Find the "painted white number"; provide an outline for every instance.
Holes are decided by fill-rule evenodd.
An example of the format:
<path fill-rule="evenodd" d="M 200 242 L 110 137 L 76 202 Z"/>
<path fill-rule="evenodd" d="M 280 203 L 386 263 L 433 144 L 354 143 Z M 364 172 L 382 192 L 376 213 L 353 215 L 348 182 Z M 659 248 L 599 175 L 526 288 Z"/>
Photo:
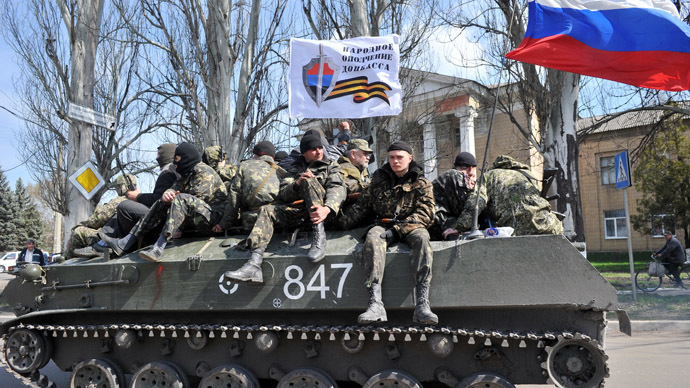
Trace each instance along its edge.
<path fill-rule="evenodd" d="M 305 287 L 301 280 L 303 276 L 303 272 L 301 268 L 295 265 L 291 265 L 286 268 L 285 273 L 285 277 L 288 281 L 284 284 L 284 294 L 290 299 L 294 300 L 299 299 L 304 295 L 305 291 Z M 297 284 L 299 289 L 298 294 L 294 295 L 289 292 L 289 286 L 292 284 Z M 292 278 L 289 273 L 293 270 L 296 270 L 298 275 L 296 278 Z"/>
<path fill-rule="evenodd" d="M 340 279 L 337 291 L 337 298 L 341 298 L 342 296 L 342 292 L 345 281 L 353 265 L 352 263 L 343 263 L 339 264 L 331 264 L 331 268 L 334 269 L 339 269 L 343 267 L 344 271 Z"/>
<path fill-rule="evenodd" d="M 302 281 L 304 275 L 303 271 L 299 266 L 295 265 L 288 266 L 285 270 L 285 277 L 287 281 L 284 286 L 284 294 L 290 299 L 294 300 L 299 299 L 304 296 L 305 291 L 315 291 L 320 292 L 320 299 L 326 299 L 326 292 L 330 291 L 330 287 L 326 285 L 326 277 L 324 264 L 320 264 L 315 273 L 309 281 L 306 287 Z M 342 269 L 344 270 L 340 278 L 336 295 L 337 298 L 341 298 L 345 281 L 353 265 L 352 263 L 337 263 L 329 265 L 331 269 Z M 290 293 L 290 285 L 296 284 L 299 292 L 295 293 Z M 297 276 L 293 277 L 292 272 L 297 271 Z"/>

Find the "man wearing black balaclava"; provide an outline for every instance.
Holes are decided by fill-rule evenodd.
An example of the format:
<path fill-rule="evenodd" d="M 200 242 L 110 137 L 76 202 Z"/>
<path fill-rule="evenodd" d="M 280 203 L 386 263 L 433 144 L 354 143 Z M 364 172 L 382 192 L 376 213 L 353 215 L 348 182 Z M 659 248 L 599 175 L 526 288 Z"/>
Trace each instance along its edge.
<path fill-rule="evenodd" d="M 312 226 L 312 244 L 307 255 L 310 262 L 317 263 L 325 257 L 326 239 L 324 223 L 329 214 L 336 215 L 347 194 L 338 164 L 325 154 L 320 134 L 315 131 L 307 131 L 301 140 L 300 145 L 301 156 L 288 171 L 288 176 L 280 182 L 279 198 L 287 203 L 302 199 L 305 207 L 299 208 L 288 205 L 264 205 L 260 210 L 253 228 L 246 241 L 251 251 L 250 259 L 238 270 L 225 272 L 225 277 L 236 280 L 262 283 L 263 279 L 261 267 L 264 252 L 272 237 L 274 226 L 285 228 L 300 226 L 305 218 Z"/>
<path fill-rule="evenodd" d="M 163 224 L 163 228 L 158 239 L 151 249 L 139 252 L 140 257 L 150 261 L 160 261 L 162 253 L 168 241 L 172 236 L 183 224 L 190 225 L 196 230 L 208 230 L 219 221 L 222 216 L 227 195 L 225 186 L 218 175 L 212 168 L 201 162 L 201 156 L 196 147 L 189 143 L 184 142 L 176 147 L 173 163 L 181 178 L 169 189 L 164 192 L 160 200 L 156 201 L 145 217 L 139 220 L 127 236 L 118 240 L 114 239 L 103 239 L 118 256 L 131 248 L 140 236 Z"/>
<path fill-rule="evenodd" d="M 171 187 L 180 176 L 175 172 L 175 167 L 172 163 L 177 145 L 173 143 L 166 143 L 158 146 L 156 160 L 160 168 L 160 172 L 155 184 L 154 189 L 152 193 L 141 193 L 138 187 L 134 190 L 125 192 L 125 195 L 128 199 L 118 204 L 115 215 L 98 231 L 98 236 L 101 240 L 94 245 L 75 250 L 74 255 L 81 257 L 95 257 L 101 255 L 104 250 L 108 248 L 106 244 L 103 240 L 103 236 L 118 239 L 127 235 L 136 223 L 147 214 L 150 208 L 157 200 L 161 198 L 164 192 Z"/>

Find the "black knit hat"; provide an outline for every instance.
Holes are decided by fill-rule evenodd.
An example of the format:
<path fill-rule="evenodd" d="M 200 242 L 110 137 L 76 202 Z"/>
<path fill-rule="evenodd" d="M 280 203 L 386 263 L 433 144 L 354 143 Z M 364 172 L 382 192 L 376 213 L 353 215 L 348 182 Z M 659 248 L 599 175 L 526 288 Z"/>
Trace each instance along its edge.
<path fill-rule="evenodd" d="M 461 166 L 468 167 L 466 166 L 476 167 L 477 165 L 476 158 L 471 153 L 467 152 L 460 152 L 456 157 L 455 159 L 454 166 Z"/>
<path fill-rule="evenodd" d="M 288 157 L 288 153 L 285 151 L 279 151 L 275 154 L 274 158 L 276 161 L 280 161 L 285 158 Z"/>
<path fill-rule="evenodd" d="M 313 130 L 308 130 L 304 135 L 301 140 L 300 145 L 300 152 L 303 154 L 310 150 L 320 147 L 323 147 L 323 144 L 321 136 L 317 131 Z"/>
<path fill-rule="evenodd" d="M 273 157 L 275 156 L 275 148 L 273 144 L 269 141 L 265 140 L 256 144 L 253 149 L 253 153 L 260 156 L 263 155 L 267 155 Z"/>
<path fill-rule="evenodd" d="M 398 150 L 405 151 L 412 155 L 413 154 L 412 147 L 407 143 L 403 141 L 399 140 L 392 143 L 391 143 L 387 150 L 388 152 Z"/>

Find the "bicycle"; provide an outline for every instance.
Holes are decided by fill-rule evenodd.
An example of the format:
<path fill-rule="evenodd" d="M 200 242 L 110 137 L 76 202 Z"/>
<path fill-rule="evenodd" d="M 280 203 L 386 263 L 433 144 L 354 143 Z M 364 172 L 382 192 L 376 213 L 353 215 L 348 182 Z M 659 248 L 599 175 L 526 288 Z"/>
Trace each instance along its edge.
<path fill-rule="evenodd" d="M 653 255 L 651 257 L 654 261 L 648 263 L 646 267 L 637 271 L 635 275 L 635 284 L 638 289 L 644 292 L 653 292 L 660 288 L 663 282 L 666 280 L 671 283 L 671 285 L 675 284 L 675 280 L 666 267 Z M 680 279 L 682 283 L 682 288 L 690 288 L 690 260 L 686 260 L 679 269 Z M 659 275 L 660 272 L 656 270 L 660 264 L 663 269 L 663 274 Z M 654 263 L 654 266 L 650 272 L 650 268 Z"/>

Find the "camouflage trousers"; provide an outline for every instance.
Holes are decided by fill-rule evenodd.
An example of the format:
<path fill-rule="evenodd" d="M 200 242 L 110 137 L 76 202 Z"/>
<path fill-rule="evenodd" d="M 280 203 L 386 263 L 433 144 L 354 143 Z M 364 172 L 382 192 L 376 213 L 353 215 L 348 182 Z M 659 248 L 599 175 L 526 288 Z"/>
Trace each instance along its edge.
<path fill-rule="evenodd" d="M 542 210 L 532 215 L 528 215 L 525 217 L 517 217 L 515 231 L 515 235 L 526 235 L 549 234 L 563 234 L 564 230 L 562 222 L 550 211 Z"/>
<path fill-rule="evenodd" d="M 73 250 L 87 247 L 93 245 L 101 239 L 98 234 L 99 230 L 107 235 L 116 237 L 117 218 L 113 217 L 104 224 L 101 229 L 91 228 L 80 224 L 73 228 L 67 245 L 69 253 L 73 252 Z"/>
<path fill-rule="evenodd" d="M 266 249 L 271 239 L 274 232 L 274 227 L 285 228 L 293 228 L 301 225 L 309 220 L 309 209 L 315 205 L 323 206 L 326 193 L 325 189 L 320 185 L 316 179 L 311 178 L 305 180 L 300 186 L 299 197 L 304 200 L 304 207 L 293 207 L 289 205 L 265 205 L 260 208 L 256 221 L 247 239 L 247 244 L 250 249 Z"/>
<path fill-rule="evenodd" d="M 176 195 L 172 202 L 168 203 L 159 200 L 155 202 L 145 217 L 139 220 L 129 233 L 136 237 L 140 237 L 163 224 L 161 235 L 169 238 L 176 230 L 187 229 L 202 230 L 200 231 L 210 230 L 215 223 L 219 222 L 222 215 L 217 212 L 213 212 L 210 206 L 202 200 L 192 195 L 184 193 L 181 193 Z"/>
<path fill-rule="evenodd" d="M 410 249 L 411 269 L 413 273 L 417 284 L 430 285 L 432 274 L 433 253 L 429 242 L 430 238 L 428 231 L 424 228 L 419 228 L 413 230 L 405 236 L 403 240 L 409 245 Z M 374 226 L 368 231 L 364 245 L 364 249 L 363 254 L 365 262 L 365 268 L 368 273 L 365 285 L 370 288 L 372 283 L 382 284 L 386 262 L 387 241 L 379 236 L 387 229 L 381 226 Z"/>

